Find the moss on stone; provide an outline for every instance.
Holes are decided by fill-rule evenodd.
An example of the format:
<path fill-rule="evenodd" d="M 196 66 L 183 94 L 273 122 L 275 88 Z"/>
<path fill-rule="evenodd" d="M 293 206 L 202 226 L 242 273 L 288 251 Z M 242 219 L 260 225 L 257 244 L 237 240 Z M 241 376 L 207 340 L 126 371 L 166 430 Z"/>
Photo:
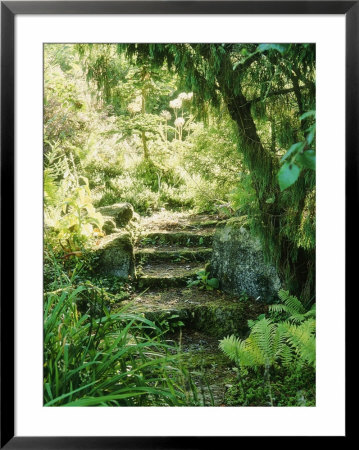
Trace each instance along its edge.
<path fill-rule="evenodd" d="M 96 268 L 100 273 L 114 275 L 126 279 L 130 276 L 134 276 L 135 272 L 134 256 L 133 247 L 129 233 L 115 233 L 103 238 L 95 250 L 98 256 L 98 260 Z"/>
<path fill-rule="evenodd" d="M 270 303 L 275 299 L 280 286 L 280 282 L 275 268 L 265 262 L 260 241 L 251 235 L 247 229 L 243 226 L 243 217 L 231 219 L 224 225 L 217 229 L 213 240 L 213 249 L 211 261 L 211 275 L 215 277 L 219 280 L 221 289 L 226 292 L 238 295 L 244 293 L 265 302 Z"/>
<path fill-rule="evenodd" d="M 113 233 L 116 232 L 116 224 L 114 220 L 110 217 L 108 217 L 104 216 L 104 223 L 102 227 L 102 230 L 108 235 Z"/>
<path fill-rule="evenodd" d="M 108 206 L 101 207 L 97 209 L 102 215 L 110 217 L 114 220 L 117 227 L 122 227 L 126 226 L 133 216 L 134 212 L 132 205 L 128 203 L 118 203 Z"/>
<path fill-rule="evenodd" d="M 181 248 L 166 250 L 168 249 L 148 248 L 138 249 L 136 252 L 136 261 L 141 262 L 141 259 L 145 259 L 147 263 L 148 262 L 169 261 L 173 262 L 177 261 L 181 262 L 190 261 L 205 261 L 209 260 L 211 256 L 212 250 L 211 248 Z"/>
<path fill-rule="evenodd" d="M 203 232 L 199 233 L 183 232 L 153 232 L 145 235 L 142 240 L 143 244 L 141 245 L 147 245 L 152 242 L 156 245 L 166 245 L 171 244 L 180 245 L 188 247 L 195 247 L 199 246 L 210 247 L 212 243 L 213 236 L 211 234 Z"/>
<path fill-rule="evenodd" d="M 251 301 L 243 302 L 226 299 L 224 295 L 219 295 L 212 291 L 199 293 L 189 290 L 174 290 L 172 289 L 164 292 L 160 291 L 146 294 L 135 300 L 131 306 L 131 310 L 143 313 L 149 319 L 155 322 L 161 321 L 164 314 L 174 315 L 178 315 L 180 320 L 185 324 L 186 328 L 203 332 L 207 335 L 220 339 L 230 334 L 234 334 L 241 337 L 245 337 L 249 331 L 248 324 L 248 320 L 257 318 L 259 314 L 267 312 L 267 306 L 260 303 Z"/>

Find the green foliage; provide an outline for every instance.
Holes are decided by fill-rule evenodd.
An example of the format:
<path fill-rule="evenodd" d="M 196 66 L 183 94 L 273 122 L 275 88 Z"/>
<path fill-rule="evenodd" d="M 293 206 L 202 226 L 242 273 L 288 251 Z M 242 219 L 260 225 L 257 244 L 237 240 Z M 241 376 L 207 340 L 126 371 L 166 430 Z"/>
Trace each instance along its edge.
<path fill-rule="evenodd" d="M 151 404 L 157 399 L 158 404 L 175 406 L 187 403 L 185 393 L 179 390 L 175 380 L 170 378 L 175 358 L 170 356 L 166 345 L 145 336 L 149 329 L 156 329 L 155 325 L 143 318 L 122 311 L 116 314 L 109 314 L 104 309 L 105 316 L 98 319 L 85 315 L 79 316 L 76 305 L 76 296 L 85 288 L 81 287 L 69 294 L 64 290 L 61 295 L 47 295 L 45 303 L 44 328 L 44 406 L 143 406 Z M 96 300 L 102 302 L 101 297 Z"/>
<path fill-rule="evenodd" d="M 45 393 L 47 404 L 176 405 L 193 404 L 193 398 L 183 386 L 186 375 L 159 335 L 183 326 L 177 314 L 164 318 L 161 327 L 138 316 L 129 316 L 125 310 L 111 315 L 113 305 L 129 297 L 132 288 L 112 277 L 100 277 L 93 273 L 94 256 L 85 249 L 102 237 L 102 218 L 95 208 L 127 200 L 142 215 L 162 209 L 191 209 L 195 211 L 217 213 L 220 217 L 240 214 L 254 233 L 261 238 L 266 257 L 275 264 L 286 288 L 304 300 L 303 305 L 286 291 L 279 291 L 280 304 L 270 306 L 270 315 L 250 322 L 250 334 L 244 341 L 233 337 L 222 340 L 223 349 L 239 367 L 240 381 L 238 388 L 246 404 L 256 404 L 266 396 L 265 404 L 286 404 L 278 392 L 293 383 L 288 404 L 312 403 L 312 393 L 307 395 L 302 376 L 305 370 L 310 380 L 315 366 L 315 310 L 308 307 L 315 295 L 315 46 L 310 44 L 46 44 L 44 52 L 44 155 L 45 263 L 44 267 L 46 339 Z M 206 290 L 218 289 L 219 282 L 203 269 L 190 284 Z M 259 375 L 267 383 L 253 392 Z M 243 293 L 240 301 L 248 301 Z"/>
<path fill-rule="evenodd" d="M 295 351 L 296 356 L 298 359 L 299 365 L 304 364 L 315 367 L 316 363 L 316 349 L 315 328 L 316 324 L 315 320 L 310 318 L 298 325 L 297 324 L 285 323 L 283 325 L 287 335 L 288 342 L 291 347 L 291 349 Z"/>
<path fill-rule="evenodd" d="M 315 188 L 314 159 L 314 141 L 315 125 L 310 111 L 315 111 L 315 46 L 311 44 L 122 44 L 117 46 L 119 53 L 127 55 L 137 66 L 145 62 L 152 67 L 161 67 L 165 64 L 178 74 L 184 89 L 194 93 L 193 101 L 202 116 L 208 116 L 209 104 L 221 110 L 223 104 L 237 127 L 238 149 L 242 156 L 241 162 L 250 178 L 253 191 L 249 206 L 244 206 L 251 211 L 250 226 L 255 233 L 261 237 L 267 258 L 275 263 L 282 278 L 293 292 L 304 298 L 312 298 L 314 291 L 314 271 L 315 243 L 312 225 L 315 221 L 315 208 L 307 208 Z M 281 159 L 293 143 L 305 142 L 306 147 L 292 155 L 295 161 L 285 161 L 280 173 L 281 186 L 277 183 Z"/>
<path fill-rule="evenodd" d="M 294 296 L 290 295 L 288 291 L 281 289 L 278 293 L 279 298 L 282 303 L 275 304 L 269 306 L 269 311 L 273 313 L 284 313 L 284 318 L 291 322 L 295 322 L 299 323 L 309 318 L 315 318 L 316 313 L 315 308 L 315 304 L 307 311 L 301 302 Z"/>
<path fill-rule="evenodd" d="M 75 185 L 74 180 L 67 181 L 65 178 L 62 184 L 63 192 L 67 195 L 56 205 L 47 207 L 45 211 L 45 225 L 48 230 L 48 237 L 62 246 L 65 245 L 68 251 L 71 252 L 81 249 L 89 239 L 99 235 L 103 224 L 103 218 L 101 214 L 96 211 L 92 203 L 91 193 L 89 187 L 87 178 L 81 176 L 77 178 Z M 47 182 L 44 187 L 45 199 L 49 199 L 53 196 L 54 184 Z"/>
<path fill-rule="evenodd" d="M 157 326 L 161 329 L 164 335 L 169 333 L 171 334 L 175 332 L 184 326 L 184 323 L 180 320 L 180 316 L 177 314 L 167 313 L 169 314 L 165 313 L 159 317 L 155 322 Z"/>
<path fill-rule="evenodd" d="M 210 273 L 204 270 L 200 270 L 196 275 L 196 279 L 191 281 L 188 281 L 188 287 L 198 286 L 200 290 L 201 289 L 210 290 L 218 289 L 219 287 L 219 282 L 217 278 L 210 278 Z"/>
<path fill-rule="evenodd" d="M 121 308 L 115 313 L 110 313 L 110 304 L 107 300 L 112 294 L 88 281 L 79 283 L 81 278 L 73 272 L 70 277 L 52 253 L 47 252 L 47 260 L 45 266 L 53 270 L 52 282 L 45 284 L 54 290 L 45 292 L 44 311 L 44 406 L 139 406 L 164 405 L 171 406 L 194 405 L 196 396 L 193 385 L 186 371 L 181 365 L 175 348 L 159 339 L 163 332 L 152 322 L 139 315 L 129 313 L 126 308 Z M 81 306 L 85 301 L 85 309 Z"/>
<path fill-rule="evenodd" d="M 278 175 L 279 184 L 282 191 L 289 187 L 290 186 L 297 180 L 300 174 L 300 167 L 294 163 L 286 163 L 288 162 L 284 163 L 279 172 Z"/>
<path fill-rule="evenodd" d="M 238 366 L 238 375 L 240 383 L 229 392 L 229 404 L 263 404 L 263 398 L 267 398 L 266 404 L 273 406 L 282 404 L 288 405 L 303 405 L 308 404 L 306 398 L 308 387 L 303 380 L 310 374 L 313 386 L 316 383 L 314 374 L 316 357 L 315 340 L 315 311 L 313 307 L 307 312 L 302 303 L 294 296 L 289 295 L 287 291 L 281 290 L 278 294 L 282 304 L 274 305 L 268 307 L 273 318 L 266 318 L 263 314 L 255 321 L 248 321 L 250 328 L 250 333 L 246 340 L 239 339 L 233 335 L 220 340 L 220 349 Z M 287 385 L 287 379 L 294 383 L 290 388 L 293 398 L 285 400 L 282 398 L 278 400 L 278 379 L 281 384 Z M 282 321 L 275 321 L 274 317 L 282 314 Z M 312 404 L 313 400 L 311 398 L 308 403 Z M 262 379 L 262 387 L 259 386 Z M 265 382 L 267 387 L 263 388 Z M 311 392 L 310 397 L 314 394 Z"/>
<path fill-rule="evenodd" d="M 241 377 L 240 381 L 229 386 L 225 394 L 225 404 L 229 406 L 283 406 L 287 407 L 310 406 L 315 406 L 315 372 L 312 367 L 305 367 L 300 369 L 294 368 L 284 371 L 282 370 L 272 371 L 271 376 L 271 399 L 269 393 L 267 386 L 263 384 L 263 376 L 260 372 L 246 369 L 241 370 Z"/>
<path fill-rule="evenodd" d="M 302 170 L 307 168 L 308 169 L 315 170 L 316 166 L 316 158 L 315 151 L 307 148 L 312 145 L 315 134 L 316 124 L 314 123 L 309 127 L 304 141 L 298 142 L 292 145 L 290 148 L 281 159 L 282 165 L 278 174 L 278 179 L 281 191 L 286 189 L 296 182 Z M 309 111 L 303 114 L 300 118 L 302 121 L 312 116 L 315 118 L 315 111 Z"/>
<path fill-rule="evenodd" d="M 239 297 L 239 300 L 242 302 L 246 302 L 250 299 L 249 295 L 245 292 L 242 292 Z"/>
<path fill-rule="evenodd" d="M 251 329 L 248 339 L 242 340 L 232 336 L 220 340 L 220 347 L 224 353 L 240 367 L 263 367 L 268 368 L 281 365 L 286 366 L 307 364 L 315 367 L 315 307 L 306 312 L 301 302 L 294 296 L 289 295 L 287 291 L 282 290 L 277 293 L 284 304 L 270 305 L 269 310 L 274 313 L 285 313 L 284 321 L 275 322 L 270 318 L 263 317 L 256 321 L 250 323 Z"/>
<path fill-rule="evenodd" d="M 270 319 L 264 318 L 254 324 L 251 330 L 250 336 L 244 341 L 232 336 L 225 338 L 220 341 L 220 347 L 227 356 L 237 364 L 241 366 L 258 367 L 270 367 L 281 362 L 287 365 L 291 362 L 290 353 L 286 344 L 286 334 L 284 328 L 274 323 Z"/>

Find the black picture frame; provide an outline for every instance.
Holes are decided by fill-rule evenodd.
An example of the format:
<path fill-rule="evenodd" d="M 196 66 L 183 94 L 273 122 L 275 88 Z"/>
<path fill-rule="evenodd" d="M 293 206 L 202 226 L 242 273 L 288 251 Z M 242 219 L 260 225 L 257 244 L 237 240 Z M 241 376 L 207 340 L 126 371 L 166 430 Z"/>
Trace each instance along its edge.
<path fill-rule="evenodd" d="M 359 1 L 198 1 L 7 1 L 1 2 L 1 211 L 0 219 L 6 216 L 6 220 L 1 220 L 1 332 L 0 336 L 1 352 L 1 435 L 0 448 L 13 449 L 75 449 L 83 448 L 94 449 L 137 448 L 141 449 L 176 448 L 196 449 L 211 445 L 218 445 L 218 440 L 224 445 L 233 446 L 233 437 L 87 437 L 22 437 L 14 435 L 15 411 L 14 406 L 14 199 L 14 48 L 15 16 L 19 14 L 267 14 L 336 14 L 345 15 L 346 23 L 346 228 L 346 268 L 353 261 L 358 242 L 357 223 L 351 218 L 358 204 L 358 163 L 359 133 L 357 132 L 359 123 Z M 350 276 L 347 270 L 346 275 L 346 298 L 354 291 L 355 277 Z M 347 428 L 346 437 L 350 437 Z"/>

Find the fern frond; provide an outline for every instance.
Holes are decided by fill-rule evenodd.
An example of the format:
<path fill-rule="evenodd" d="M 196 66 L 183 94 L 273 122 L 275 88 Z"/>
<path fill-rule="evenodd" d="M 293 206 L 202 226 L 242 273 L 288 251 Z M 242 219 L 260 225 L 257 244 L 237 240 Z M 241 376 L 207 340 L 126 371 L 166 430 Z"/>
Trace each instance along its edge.
<path fill-rule="evenodd" d="M 308 311 L 303 315 L 307 318 L 315 318 L 316 316 L 316 305 L 314 304 L 309 311 Z"/>
<path fill-rule="evenodd" d="M 280 313 L 284 312 L 289 313 L 289 310 L 287 306 L 282 304 L 272 304 L 274 305 L 269 305 L 269 311 L 272 312 L 276 313 Z"/>
<path fill-rule="evenodd" d="M 292 324 L 288 323 L 282 324 L 286 330 L 289 345 L 294 349 L 296 353 L 302 361 L 314 366 L 315 366 L 316 354 L 315 324 L 315 319 L 309 319 L 299 325 Z"/>
<path fill-rule="evenodd" d="M 286 322 L 275 323 L 270 319 L 265 317 L 257 321 L 252 325 L 249 337 L 245 340 L 241 340 L 232 335 L 220 341 L 220 347 L 225 354 L 239 366 L 247 366 L 252 367 L 265 366 L 266 368 L 280 363 L 287 367 L 294 363 L 300 364 L 307 364 L 315 366 L 315 307 L 312 307 L 310 311 L 305 312 L 304 308 L 297 298 L 289 295 L 287 291 L 281 290 L 278 295 L 285 304 L 271 305 L 271 311 L 288 313 L 289 317 Z"/>
<path fill-rule="evenodd" d="M 286 344 L 283 348 L 280 356 L 283 364 L 286 367 L 290 367 L 293 362 L 293 354 L 291 348 L 287 345 Z"/>
<path fill-rule="evenodd" d="M 304 314 L 305 310 L 301 302 L 299 301 L 297 297 L 290 295 L 288 291 L 281 289 L 278 293 L 279 297 L 286 306 L 291 314 Z"/>
<path fill-rule="evenodd" d="M 44 195 L 44 200 L 45 206 L 54 205 L 56 204 L 57 199 L 58 187 L 55 182 L 55 178 L 52 172 L 48 167 L 44 171 L 43 183 Z"/>
<path fill-rule="evenodd" d="M 220 340 L 219 348 L 233 361 L 237 364 L 239 365 L 240 363 L 240 356 L 241 356 L 244 349 L 245 343 L 241 340 L 232 335 Z"/>

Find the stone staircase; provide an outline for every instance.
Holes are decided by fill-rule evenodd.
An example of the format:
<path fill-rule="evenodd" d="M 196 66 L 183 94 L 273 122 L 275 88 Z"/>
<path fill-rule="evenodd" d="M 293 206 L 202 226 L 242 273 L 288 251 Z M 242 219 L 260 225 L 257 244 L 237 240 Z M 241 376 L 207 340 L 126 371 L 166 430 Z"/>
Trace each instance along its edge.
<path fill-rule="evenodd" d="M 211 258 L 211 245 L 218 217 L 214 219 L 207 216 L 191 216 L 181 221 L 155 224 L 148 221 L 146 231 L 140 238 L 135 251 L 137 291 L 129 301 L 134 311 L 143 313 L 145 317 L 160 325 L 166 322 L 170 331 L 169 337 L 179 344 L 184 355 L 185 364 L 192 373 L 198 388 L 203 393 L 204 405 L 224 406 L 224 396 L 226 388 L 235 382 L 236 372 L 232 364 L 218 348 L 218 340 L 230 334 L 245 337 L 248 331 L 247 320 L 255 318 L 265 310 L 263 304 L 251 301 L 242 302 L 237 298 L 216 290 L 199 289 L 199 286 L 188 287 L 188 282 L 196 278 L 197 274 Z M 180 330 L 177 326 L 179 322 L 184 323 Z M 205 381 L 199 374 L 205 374 Z"/>

